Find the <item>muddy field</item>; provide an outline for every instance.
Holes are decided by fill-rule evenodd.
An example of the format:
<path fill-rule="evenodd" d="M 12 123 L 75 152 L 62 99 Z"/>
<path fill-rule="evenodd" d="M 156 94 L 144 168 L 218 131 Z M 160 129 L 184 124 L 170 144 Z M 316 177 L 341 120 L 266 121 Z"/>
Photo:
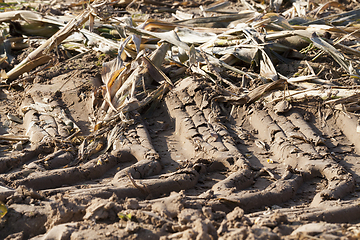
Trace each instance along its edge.
<path fill-rule="evenodd" d="M 0 130 L 0 239 L 295 239 L 360 239 L 360 182 L 359 55 L 359 3 L 355 1 L 326 2 L 322 1 L 274 1 L 268 2 L 246 1 L 123 1 L 88 2 L 75 1 L 29 2 L 20 4 L 4 3 L 3 12 L 31 11 L 41 15 L 19 12 L 10 17 L 0 15 L 2 36 L 1 45 Z M 56 33 L 61 28 L 76 18 L 75 27 L 68 32 Z M 36 23 L 32 33 L 28 26 Z M 52 36 L 51 44 L 44 42 Z M 89 40 L 84 42 L 79 33 Z"/>

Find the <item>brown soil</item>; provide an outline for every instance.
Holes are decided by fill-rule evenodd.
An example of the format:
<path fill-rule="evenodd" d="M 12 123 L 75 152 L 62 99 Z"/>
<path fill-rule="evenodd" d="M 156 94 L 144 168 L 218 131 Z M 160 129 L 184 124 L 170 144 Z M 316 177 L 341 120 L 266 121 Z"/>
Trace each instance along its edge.
<path fill-rule="evenodd" d="M 132 111 L 126 116 L 133 121 L 124 128 L 122 134 L 105 153 L 106 138 L 95 138 L 87 143 L 96 145 L 93 152 L 80 152 L 81 144 L 92 132 L 97 115 L 93 108 L 94 83 L 100 79 L 101 63 L 112 59 L 91 51 L 78 59 L 70 60 L 63 59 L 53 67 L 33 71 L 18 78 L 8 87 L 0 89 L 0 134 L 26 135 L 34 119 L 45 129 L 49 126 L 55 126 L 56 136 L 42 140 L 41 132 L 30 137 L 35 144 L 0 141 L 0 201 L 8 207 L 8 212 L 0 221 L 0 239 L 228 239 L 356 239 L 360 237 L 360 208 L 358 195 L 360 179 L 360 134 L 358 128 L 358 116 L 330 108 L 321 98 L 311 97 L 291 101 L 286 112 L 281 106 L 260 99 L 249 104 L 235 107 L 221 100 L 221 91 L 208 79 L 192 74 L 178 81 L 162 100 L 138 111 Z M 23 114 L 21 108 L 35 102 L 47 103 L 58 115 L 62 112 L 80 128 L 80 133 L 72 138 L 68 138 L 76 128 L 62 125 L 51 116 L 30 110 Z M 276 69 L 284 75 L 294 74 L 305 62 L 299 61 L 291 65 L 279 64 Z M 154 18 L 171 18 L 169 13 L 153 13 L 158 6 L 139 4 L 137 11 L 151 13 Z M 22 124 L 8 120 L 8 113 L 24 119 Z M 246 87 L 253 90 L 262 83 L 249 81 Z M 232 2 L 229 10 L 240 10 L 240 4 Z M 311 64 L 317 73 L 322 66 L 316 62 Z M 198 8 L 189 6 L 189 11 L 196 14 Z M 226 78 L 240 81 L 229 72 Z M 324 76 L 332 67 L 327 66 L 323 71 Z M 349 85 L 350 78 L 338 84 Z M 50 8 L 42 8 L 45 13 Z"/>

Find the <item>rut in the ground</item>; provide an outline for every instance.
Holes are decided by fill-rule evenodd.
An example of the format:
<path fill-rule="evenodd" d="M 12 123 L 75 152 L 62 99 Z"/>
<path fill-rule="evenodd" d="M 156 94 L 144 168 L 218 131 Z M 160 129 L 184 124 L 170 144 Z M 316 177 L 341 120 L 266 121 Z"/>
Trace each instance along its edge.
<path fill-rule="evenodd" d="M 327 187 L 314 196 L 312 207 L 325 200 L 332 200 L 344 197 L 354 189 L 354 181 L 350 173 L 334 160 L 328 149 L 320 153 L 314 147 L 323 143 L 323 138 L 308 124 L 295 108 L 286 113 L 282 114 L 260 105 L 254 105 L 243 111 L 247 111 L 245 118 L 257 132 L 257 138 L 269 145 L 269 151 L 278 162 L 282 163 L 284 170 L 279 178 L 262 191 L 243 191 L 253 185 L 259 175 L 259 170 L 238 150 L 239 136 L 231 127 L 230 121 L 224 117 L 225 105 L 219 102 L 211 84 L 186 78 L 165 97 L 166 108 L 175 122 L 175 133 L 180 144 L 186 145 L 188 153 L 192 158 L 187 168 L 153 178 L 151 177 L 160 173 L 162 168 L 158 154 L 151 143 L 151 139 L 140 114 L 136 112 L 128 116 L 135 122 L 130 127 L 118 129 L 115 126 L 109 134 L 117 134 L 116 141 L 106 143 L 106 139 L 94 139 L 110 146 L 113 151 L 107 153 L 99 151 L 99 156 L 87 162 L 83 152 L 75 159 L 75 153 L 69 149 L 60 149 L 40 160 L 35 160 L 34 156 L 45 149 L 52 150 L 51 146 L 43 144 L 36 147 L 34 151 L 28 151 L 0 162 L 6 165 L 1 169 L 6 173 L 10 169 L 26 164 L 24 168 L 0 176 L 1 180 L 10 187 L 15 188 L 22 185 L 35 190 L 41 190 L 48 195 L 66 191 L 70 196 L 87 195 L 108 198 L 114 193 L 119 197 L 139 197 L 156 196 L 173 191 L 192 188 L 201 174 L 222 170 L 228 171 L 228 176 L 215 184 L 208 190 L 218 198 L 225 198 L 248 211 L 266 206 L 283 203 L 293 197 L 303 182 L 315 177 L 322 177 L 327 180 Z M 101 178 L 107 174 L 113 174 L 113 179 L 106 184 L 91 183 L 87 189 L 78 189 L 79 184 Z M 117 172 L 113 170 L 127 162 L 129 166 Z M 266 167 L 260 171 L 273 175 Z M 346 119 L 338 121 L 341 128 Z M 350 140 L 355 139 L 350 134 Z M 145 179 L 137 183 L 138 179 Z"/>
<path fill-rule="evenodd" d="M 210 191 L 218 198 L 222 198 L 248 211 L 285 202 L 293 197 L 303 182 L 315 177 L 321 177 L 327 180 L 327 187 L 314 196 L 311 206 L 316 206 L 324 200 L 335 200 L 344 197 L 354 189 L 354 181 L 352 175 L 334 160 L 329 149 L 320 153 L 315 149 L 315 145 L 321 144 L 322 139 L 300 115 L 296 108 L 285 114 L 276 113 L 269 108 L 252 106 L 245 117 L 256 131 L 259 139 L 268 144 L 274 159 L 284 165 L 283 175 L 263 190 L 257 191 L 243 191 L 251 185 L 258 175 L 251 164 L 238 149 L 234 140 L 237 136 L 230 134 L 225 125 L 227 121 L 220 121 L 225 114 L 223 105 L 213 96 L 209 95 L 210 91 L 206 89 L 212 87 L 193 80 L 184 81 L 167 96 L 166 103 L 171 116 L 176 120 L 176 132 L 180 134 L 182 141 L 190 141 L 194 147 L 194 159 L 203 158 L 211 159 L 210 163 L 219 162 L 231 173 L 227 178 L 215 184 Z M 209 165 L 207 169 L 214 170 Z"/>
<path fill-rule="evenodd" d="M 153 209 L 169 219 L 179 218 L 182 222 L 179 212 L 184 208 L 189 209 L 205 208 L 200 216 L 202 227 L 206 226 L 206 217 L 217 219 L 208 212 L 220 210 L 234 215 L 238 206 L 249 214 L 241 220 L 258 218 L 261 210 L 266 206 L 281 205 L 294 198 L 305 182 L 318 178 L 326 179 L 326 187 L 314 194 L 310 206 L 315 213 L 285 208 L 279 213 L 288 215 L 288 219 L 307 220 L 323 220 L 331 222 L 353 220 L 357 212 L 357 204 L 349 203 L 343 208 L 339 207 L 331 201 L 346 197 L 354 189 L 355 183 L 352 175 L 334 157 L 321 129 L 304 118 L 299 108 L 295 107 L 284 113 L 275 112 L 271 104 L 255 104 L 237 109 L 235 114 L 227 104 L 217 97 L 220 89 L 203 79 L 186 78 L 165 96 L 165 102 L 163 106 L 175 123 L 172 139 L 176 141 L 190 159 L 178 165 L 178 170 L 167 172 L 169 167 L 163 164 L 160 157 L 172 155 L 159 155 L 153 145 L 146 123 L 139 112 L 133 112 L 127 115 L 129 125 L 115 125 L 110 128 L 107 138 L 95 136 L 84 143 L 89 144 L 101 144 L 109 147 L 94 147 L 94 152 L 81 151 L 76 153 L 69 143 L 56 141 L 43 143 L 35 146 L 35 150 L 25 151 L 17 156 L 2 159 L 3 168 L 0 177 L 2 183 L 11 189 L 1 192 L 0 200 L 17 202 L 19 193 L 38 199 L 45 199 L 59 196 L 79 204 L 71 215 L 61 215 L 50 203 L 44 203 L 52 212 L 34 210 L 43 216 L 39 221 L 49 229 L 59 223 L 73 221 L 80 219 L 91 219 L 93 215 L 101 218 L 105 217 L 92 208 L 98 207 L 105 212 L 109 209 L 121 209 L 107 199 L 122 199 L 134 197 L 141 199 L 152 199 Z M 348 142 L 355 143 L 355 148 L 359 147 L 355 141 L 357 135 L 349 131 L 347 127 L 356 125 L 356 120 L 334 112 L 334 127 L 343 131 Z M 272 181 L 258 191 L 251 188 L 264 177 Z M 194 196 L 184 196 L 183 192 L 163 198 L 158 198 L 174 191 L 193 190 Z M 264 226 L 273 224 L 273 219 L 279 211 L 261 219 Z M 277 163 L 275 168 L 270 168 L 266 161 L 269 156 Z M 215 180 L 213 178 L 219 171 L 226 174 L 226 178 Z M 172 209 L 173 202 L 182 202 L 177 210 Z M 46 157 L 39 159 L 35 158 L 40 152 L 47 153 Z M 158 218 L 152 214 L 140 211 L 135 213 Z M 247 148 L 254 150 L 253 157 L 248 157 Z M 55 213 L 60 215 L 58 220 L 51 220 Z M 179 226 L 171 220 L 167 220 L 175 228 Z M 259 143 L 263 149 L 255 152 Z M 218 234 L 223 234 L 223 228 L 219 227 Z M 217 235 L 209 227 L 209 234 Z M 244 216 L 244 212 L 238 212 L 238 216 Z M 253 162 L 256 155 L 259 163 Z M 102 198 L 104 203 L 95 202 Z M 16 214 L 9 217 L 17 218 Z"/>

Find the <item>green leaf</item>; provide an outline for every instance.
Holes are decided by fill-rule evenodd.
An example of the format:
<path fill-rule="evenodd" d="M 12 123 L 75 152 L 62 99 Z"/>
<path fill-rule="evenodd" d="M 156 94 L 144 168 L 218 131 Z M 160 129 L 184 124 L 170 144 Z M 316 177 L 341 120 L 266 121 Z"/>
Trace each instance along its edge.
<path fill-rule="evenodd" d="M 5 216 L 5 215 L 7 212 L 7 207 L 4 205 L 6 204 L 0 203 L 0 219 Z"/>
<path fill-rule="evenodd" d="M 118 216 L 121 220 L 129 221 L 127 220 L 131 221 L 132 216 L 131 213 L 127 214 L 125 214 L 120 212 L 119 211 Z"/>

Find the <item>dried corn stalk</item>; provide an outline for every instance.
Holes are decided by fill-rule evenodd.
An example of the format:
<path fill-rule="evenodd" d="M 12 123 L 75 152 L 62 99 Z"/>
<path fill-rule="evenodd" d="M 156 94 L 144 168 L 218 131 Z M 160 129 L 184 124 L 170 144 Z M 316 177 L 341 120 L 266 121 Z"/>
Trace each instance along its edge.
<path fill-rule="evenodd" d="M 75 31 L 76 31 L 88 20 L 90 15 L 94 14 L 92 9 L 88 10 L 85 10 L 80 14 L 72 20 L 65 26 L 40 46 L 34 51 L 27 56 L 24 60 L 6 74 L 8 79 L 12 80 L 16 78 L 25 72 L 29 71 L 38 66 L 44 63 L 49 61 L 50 57 L 49 52 L 69 36 Z"/>

